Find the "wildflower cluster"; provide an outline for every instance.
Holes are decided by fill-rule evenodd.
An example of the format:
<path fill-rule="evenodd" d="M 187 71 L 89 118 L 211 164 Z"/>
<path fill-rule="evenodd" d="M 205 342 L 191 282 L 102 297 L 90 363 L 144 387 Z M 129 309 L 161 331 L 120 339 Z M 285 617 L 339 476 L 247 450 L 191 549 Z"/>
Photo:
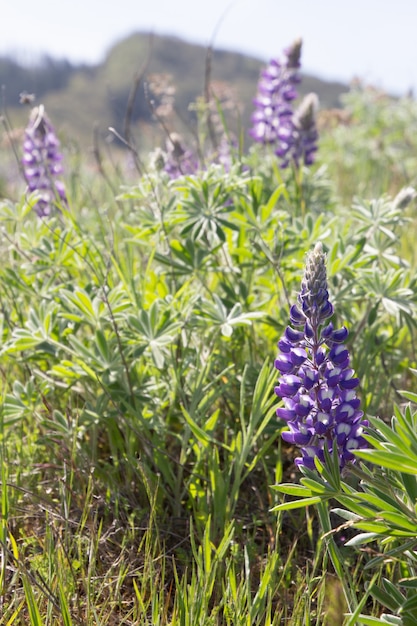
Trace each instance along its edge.
<path fill-rule="evenodd" d="M 315 117 L 318 106 L 318 100 L 316 94 L 308 94 L 297 109 L 293 109 L 293 101 L 299 96 L 296 87 L 302 79 L 299 73 L 302 41 L 298 39 L 288 48 L 284 52 L 284 60 L 273 59 L 262 73 L 258 86 L 258 94 L 254 101 L 255 110 L 252 116 L 252 127 L 248 133 L 258 142 L 270 145 L 275 149 L 275 153 L 281 160 L 281 167 L 286 168 L 292 161 L 298 168 L 302 159 L 306 165 L 310 165 L 314 160 L 314 154 L 317 149 L 317 133 Z"/>
<path fill-rule="evenodd" d="M 63 172 L 62 163 L 62 155 L 59 150 L 59 142 L 53 127 L 45 113 L 44 106 L 40 105 L 32 110 L 28 125 L 25 130 L 25 136 L 23 146 L 23 157 L 22 162 L 28 187 L 31 192 L 35 191 L 39 192 L 39 199 L 34 208 L 40 218 L 51 214 L 57 200 L 65 204 L 67 200 L 64 185 L 58 178 Z"/>
<path fill-rule="evenodd" d="M 283 440 L 301 447 L 302 457 L 295 460 L 297 465 L 313 469 L 315 455 L 324 463 L 324 452 L 326 448 L 331 454 L 336 446 L 341 469 L 348 461 L 354 461 L 352 450 L 367 445 L 361 433 L 368 422 L 362 420 L 363 413 L 360 409 L 360 401 L 355 392 L 359 382 L 350 366 L 350 357 L 344 343 L 348 335 L 347 328 L 334 329 L 333 324 L 326 321 L 333 315 L 333 307 L 329 300 L 325 263 L 326 259 L 320 242 L 308 256 L 297 305 L 293 305 L 290 310 L 291 326 L 288 326 L 278 344 L 280 353 L 275 362 L 275 366 L 281 374 L 275 393 L 284 400 L 284 408 L 277 408 L 277 415 L 288 423 L 289 430 L 282 433 Z"/>

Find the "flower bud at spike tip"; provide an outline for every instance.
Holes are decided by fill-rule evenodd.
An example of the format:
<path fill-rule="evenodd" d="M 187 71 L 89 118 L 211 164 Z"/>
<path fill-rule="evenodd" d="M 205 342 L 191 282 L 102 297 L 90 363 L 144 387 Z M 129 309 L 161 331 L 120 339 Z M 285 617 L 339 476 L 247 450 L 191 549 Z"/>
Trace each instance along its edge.
<path fill-rule="evenodd" d="M 291 325 L 286 328 L 284 337 L 277 343 L 281 353 L 276 359 L 275 367 L 281 374 L 274 392 L 284 401 L 284 408 L 277 409 L 277 416 L 286 421 L 289 429 L 283 433 L 283 440 L 301 447 L 302 457 L 296 459 L 297 466 L 313 469 L 315 455 L 323 463 L 325 459 L 324 449 L 337 453 L 340 468 L 355 460 L 352 450 L 366 446 L 366 442 L 362 435 L 364 426 L 368 425 L 360 408 L 360 401 L 355 394 L 359 382 L 349 365 L 350 361 L 349 353 L 344 343 L 348 335 L 346 327 L 335 329 L 329 319 L 333 313 L 333 307 L 329 300 L 326 269 L 326 256 L 319 241 L 313 250 L 308 254 L 297 305 L 292 306 L 290 312 Z"/>

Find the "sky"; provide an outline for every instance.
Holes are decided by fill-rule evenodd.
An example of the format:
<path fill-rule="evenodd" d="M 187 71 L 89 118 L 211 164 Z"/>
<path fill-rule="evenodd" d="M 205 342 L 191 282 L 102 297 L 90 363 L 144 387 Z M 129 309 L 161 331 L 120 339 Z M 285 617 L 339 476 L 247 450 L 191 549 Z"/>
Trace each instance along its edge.
<path fill-rule="evenodd" d="M 299 36 L 303 39 L 302 70 L 325 79 L 348 82 L 355 77 L 394 94 L 403 95 L 411 89 L 417 94 L 417 0 L 59 0 L 0 0 L 0 55 L 9 54 L 30 65 L 43 53 L 75 62 L 99 63 L 113 44 L 134 32 L 145 31 L 178 36 L 188 41 L 249 54 L 265 61 L 281 55 L 282 50 Z"/>

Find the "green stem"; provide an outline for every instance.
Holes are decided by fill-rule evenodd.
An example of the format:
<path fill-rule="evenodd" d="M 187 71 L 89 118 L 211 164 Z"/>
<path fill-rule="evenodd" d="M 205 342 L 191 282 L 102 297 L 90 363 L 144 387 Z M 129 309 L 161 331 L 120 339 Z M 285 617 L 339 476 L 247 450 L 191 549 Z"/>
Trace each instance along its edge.
<path fill-rule="evenodd" d="M 344 563 L 344 559 L 334 539 L 332 526 L 331 525 L 328 507 L 325 502 L 320 502 L 317 506 L 318 513 L 322 530 L 325 536 L 325 544 L 334 568 L 343 589 L 349 613 L 354 612 L 358 606 L 358 602 L 355 591 L 351 575 Z"/>

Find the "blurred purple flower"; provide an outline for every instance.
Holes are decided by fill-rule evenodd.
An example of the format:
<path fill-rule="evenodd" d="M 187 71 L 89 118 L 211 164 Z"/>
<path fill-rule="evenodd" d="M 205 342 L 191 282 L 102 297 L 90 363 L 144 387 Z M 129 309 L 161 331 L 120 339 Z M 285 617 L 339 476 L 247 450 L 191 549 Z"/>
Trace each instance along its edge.
<path fill-rule="evenodd" d="M 164 163 L 163 169 L 167 172 L 172 180 L 184 175 L 191 175 L 196 174 L 199 169 L 199 161 L 197 155 L 190 149 L 185 146 L 180 135 L 176 133 L 171 133 L 166 142 L 166 151 L 163 155 Z"/>
<path fill-rule="evenodd" d="M 293 101 L 298 97 L 296 86 L 301 80 L 299 72 L 302 41 L 298 39 L 288 48 L 284 52 L 286 58 L 282 61 L 273 59 L 262 73 L 258 86 L 258 94 L 254 101 L 255 110 L 252 116 L 252 126 L 249 132 L 255 141 L 272 146 L 276 154 L 281 160 L 281 167 L 286 168 L 291 161 L 297 169 L 302 162 L 306 165 L 311 165 L 314 161 L 314 157 L 317 146 L 318 136 L 315 119 L 318 106 L 318 97 L 314 94 L 309 94 L 304 98 L 299 107 L 295 110 Z"/>
<path fill-rule="evenodd" d="M 62 163 L 62 155 L 59 149 L 59 142 L 53 127 L 45 113 L 44 105 L 32 109 L 28 125 L 25 130 L 22 161 L 26 180 L 30 191 L 39 193 L 39 199 L 34 208 L 39 217 L 44 217 L 50 215 L 59 203 L 67 204 L 67 200 L 64 186 L 59 177 L 63 172 Z"/>
<path fill-rule="evenodd" d="M 297 465 L 313 469 L 316 455 L 323 463 L 325 448 L 331 453 L 336 449 L 341 469 L 348 461 L 354 461 L 353 449 L 366 446 L 366 441 L 362 436 L 363 428 L 369 424 L 363 417 L 356 391 L 359 382 L 350 366 L 350 357 L 344 343 L 348 335 L 346 327 L 335 330 L 332 323 L 326 321 L 333 315 L 333 307 L 329 300 L 325 263 L 326 259 L 320 242 L 308 256 L 297 304 L 290 308 L 290 324 L 278 344 L 280 353 L 275 362 L 275 367 L 281 373 L 275 393 L 284 400 L 284 407 L 277 409 L 277 416 L 287 422 L 289 429 L 282 434 L 283 440 L 301 447 L 302 457 L 295 460 Z"/>
<path fill-rule="evenodd" d="M 301 80 L 299 73 L 302 41 L 298 38 L 291 46 L 284 51 L 284 60 L 272 59 L 266 69 L 262 71 L 258 86 L 258 93 L 254 101 L 255 109 L 251 119 L 253 125 L 249 133 L 257 142 L 275 145 L 279 140 L 279 131 L 281 127 L 286 125 L 291 118 L 293 113 L 291 102 L 298 97 L 296 86 Z"/>
<path fill-rule="evenodd" d="M 173 179 L 186 175 L 193 175 L 202 170 L 206 169 L 205 165 L 201 163 L 196 153 L 185 145 L 180 135 L 176 133 L 171 133 L 166 141 L 166 151 L 159 150 L 153 154 L 153 161 L 157 169 L 162 169 Z M 229 172 L 233 164 L 234 154 L 238 150 L 237 142 L 233 140 L 229 140 L 227 136 L 223 135 L 220 140 L 216 150 L 209 153 L 207 158 L 207 162 L 217 164 L 222 166 L 226 172 Z"/>
<path fill-rule="evenodd" d="M 318 107 L 318 99 L 316 94 L 310 92 L 303 100 L 290 119 L 286 120 L 285 125 L 282 125 L 278 131 L 279 143 L 275 153 L 282 159 L 281 163 L 281 167 L 286 168 L 291 161 L 298 168 L 302 161 L 306 165 L 310 165 L 314 162 L 314 158 L 317 147 L 318 134 L 316 124 L 316 114 Z"/>
<path fill-rule="evenodd" d="M 221 138 L 215 156 L 215 161 L 224 167 L 225 172 L 229 172 L 233 164 L 234 155 L 238 149 L 237 141 L 233 139 L 229 139 L 225 134 Z"/>

